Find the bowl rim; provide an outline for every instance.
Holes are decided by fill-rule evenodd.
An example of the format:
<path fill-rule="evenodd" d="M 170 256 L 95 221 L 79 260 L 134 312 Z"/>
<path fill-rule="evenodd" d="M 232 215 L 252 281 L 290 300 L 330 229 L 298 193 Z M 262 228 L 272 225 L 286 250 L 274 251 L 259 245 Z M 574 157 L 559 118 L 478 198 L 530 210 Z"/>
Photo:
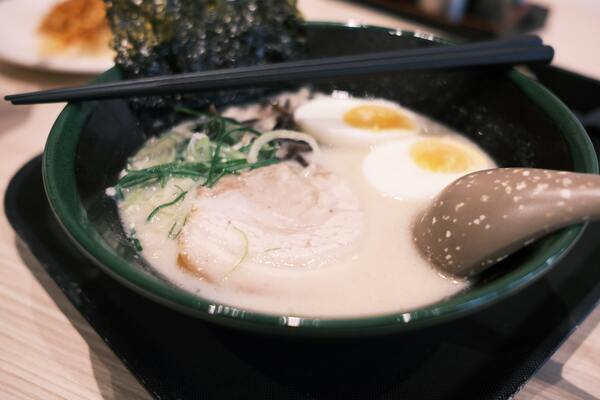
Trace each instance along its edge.
<path fill-rule="evenodd" d="M 481 287 L 461 293 L 444 300 L 409 311 L 388 313 L 369 316 L 336 318 L 310 318 L 250 311 L 222 304 L 200 297 L 169 284 L 135 267 L 112 252 L 94 236 L 94 228 L 79 217 L 73 206 L 81 204 L 75 179 L 75 156 L 81 130 L 96 103 L 75 103 L 66 105 L 52 127 L 45 146 L 43 160 L 43 182 L 51 209 L 66 233 L 85 255 L 113 277 L 135 291 L 158 302 L 190 315 L 229 326 L 266 333 L 283 332 L 306 335 L 350 335 L 370 333 L 390 333 L 428 326 L 451 320 L 489 305 L 526 286 L 544 273 L 562 257 L 576 241 L 585 228 L 585 224 L 576 225 L 555 233 L 553 242 L 548 249 L 514 270 Z M 572 154 L 575 172 L 598 173 L 598 161 L 591 142 L 582 125 L 565 105 L 544 86 L 513 68 L 507 77 L 535 103 L 548 114 L 561 131 L 570 133 L 563 136 Z M 428 33 L 407 31 L 371 25 L 344 24 L 332 22 L 307 22 L 305 27 L 386 31 L 391 35 L 415 37 L 445 44 L 451 43 Z M 96 78 L 93 82 L 108 82 L 119 78 L 118 70 L 112 68 Z"/>

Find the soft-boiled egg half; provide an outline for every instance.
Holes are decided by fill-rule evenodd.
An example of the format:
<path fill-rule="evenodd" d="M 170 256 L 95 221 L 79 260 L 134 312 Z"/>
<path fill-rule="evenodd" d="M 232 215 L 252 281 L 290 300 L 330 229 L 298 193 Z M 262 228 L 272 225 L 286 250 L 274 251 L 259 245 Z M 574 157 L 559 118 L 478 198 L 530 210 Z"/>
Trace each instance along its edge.
<path fill-rule="evenodd" d="M 413 113 L 393 102 L 377 99 L 339 98 L 327 96 L 317 98 L 305 103 L 295 111 L 294 118 L 301 130 L 313 136 L 322 144 L 337 145 L 368 145 L 384 141 L 406 137 L 417 134 L 419 129 Z"/>
<path fill-rule="evenodd" d="M 384 195 L 403 200 L 416 200 L 432 198 L 451 182 L 468 173 L 494 167 L 494 162 L 478 146 L 464 138 L 457 136 L 423 136 L 410 138 L 406 140 L 395 140 L 377 145 L 369 153 L 364 160 L 362 167 L 363 173 L 369 184 Z"/>

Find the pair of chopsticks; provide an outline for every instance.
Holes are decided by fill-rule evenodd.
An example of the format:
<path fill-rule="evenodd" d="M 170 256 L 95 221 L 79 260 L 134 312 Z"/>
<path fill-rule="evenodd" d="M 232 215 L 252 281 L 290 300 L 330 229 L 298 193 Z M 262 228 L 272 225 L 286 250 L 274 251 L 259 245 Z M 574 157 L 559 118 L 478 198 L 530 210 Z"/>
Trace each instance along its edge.
<path fill-rule="evenodd" d="M 265 86 L 280 83 L 299 82 L 320 79 L 409 70 L 452 68 L 494 65 L 513 65 L 533 63 L 550 63 L 554 54 L 552 47 L 543 44 L 541 38 L 532 35 L 506 39 L 471 43 L 452 46 L 437 46 L 424 48 L 401 50 L 305 60 L 227 69 L 179 74 L 49 90 L 4 96 L 6 100 L 16 105 L 40 103 L 69 102 L 146 96 Z"/>

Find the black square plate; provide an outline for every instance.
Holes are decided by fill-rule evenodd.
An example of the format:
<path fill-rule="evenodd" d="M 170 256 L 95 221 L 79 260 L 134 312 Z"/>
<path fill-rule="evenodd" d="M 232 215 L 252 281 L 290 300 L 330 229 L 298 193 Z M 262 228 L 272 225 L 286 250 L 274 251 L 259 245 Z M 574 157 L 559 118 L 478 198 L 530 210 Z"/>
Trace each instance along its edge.
<path fill-rule="evenodd" d="M 314 399 L 329 398 L 352 399 L 504 399 L 513 395 L 549 357 L 594 307 L 600 297 L 600 223 L 591 224 L 572 251 L 545 276 L 513 297 L 470 316 L 437 327 L 394 336 L 322 342 L 282 339 L 252 335 L 215 327 L 160 306 L 132 292 L 114 281 L 82 256 L 66 238 L 46 203 L 41 178 L 41 158 L 37 157 L 24 166 L 11 181 L 5 199 L 6 213 L 14 229 L 68 298 L 149 392 L 156 398 L 165 399 L 241 398 L 248 399 Z M 585 92 L 578 91 L 576 98 L 590 100 L 577 108 L 594 139 L 599 138 L 593 111 L 600 107 L 600 84 L 584 84 Z M 583 78 L 555 69 L 545 72 L 549 83 L 562 82 L 554 89 L 569 103 L 569 89 Z"/>

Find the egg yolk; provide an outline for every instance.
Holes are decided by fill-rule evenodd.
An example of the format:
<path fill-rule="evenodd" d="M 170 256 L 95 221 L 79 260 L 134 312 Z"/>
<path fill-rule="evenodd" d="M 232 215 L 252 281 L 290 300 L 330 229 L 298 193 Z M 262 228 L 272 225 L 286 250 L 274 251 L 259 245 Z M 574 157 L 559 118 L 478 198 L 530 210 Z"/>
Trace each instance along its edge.
<path fill-rule="evenodd" d="M 451 173 L 464 172 L 471 166 L 471 160 L 467 152 L 459 147 L 436 139 L 428 139 L 414 143 L 410 148 L 410 154 L 412 158 L 418 166 L 430 172 Z"/>
<path fill-rule="evenodd" d="M 348 124 L 356 128 L 367 129 L 375 131 L 394 129 L 414 129 L 413 123 L 408 117 L 397 111 L 391 108 L 379 105 L 361 105 L 351 109 L 344 114 L 344 121 Z"/>

